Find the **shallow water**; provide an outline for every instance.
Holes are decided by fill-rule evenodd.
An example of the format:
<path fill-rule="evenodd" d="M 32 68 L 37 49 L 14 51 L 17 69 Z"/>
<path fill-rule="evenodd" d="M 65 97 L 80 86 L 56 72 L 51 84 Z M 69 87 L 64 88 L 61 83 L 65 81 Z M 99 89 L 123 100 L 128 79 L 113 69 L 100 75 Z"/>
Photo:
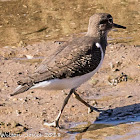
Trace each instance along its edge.
<path fill-rule="evenodd" d="M 78 140 L 83 139 L 87 140 L 88 139 L 92 139 L 101 140 L 99 139 L 112 140 L 137 140 L 139 139 L 136 139 L 140 137 L 140 124 L 136 123 L 135 124 L 131 125 L 133 124 L 122 124 L 113 126 L 105 125 L 95 125 L 97 126 L 92 125 L 90 126 L 88 131 L 86 133 L 78 134 L 74 137 Z M 98 128 L 99 129 L 94 129 L 94 128 Z M 134 128 L 136 127 L 137 129 Z"/>
<path fill-rule="evenodd" d="M 109 109 L 102 112 L 99 115 L 94 122 L 90 123 L 91 122 L 79 123 L 72 123 L 70 127 L 70 129 L 68 129 L 69 138 L 71 139 L 73 138 L 78 140 L 85 139 L 94 139 L 99 140 L 97 139 L 114 140 L 127 140 L 138 139 L 136 138 L 140 137 L 140 108 L 139 110 L 140 104 L 132 104 L 134 105 L 130 105 L 121 107 L 117 107 L 113 109 Z"/>
<path fill-rule="evenodd" d="M 126 43 L 131 44 L 140 45 L 139 37 L 140 38 L 139 30 L 140 31 L 140 0 L 113 0 L 111 3 L 109 0 L 105 1 L 100 0 L 96 1 L 90 0 L 86 1 L 80 0 L 76 1 L 72 0 L 70 1 L 60 0 L 62 1 L 54 0 L 49 1 L 41 0 L 0 0 L 0 47 L 2 47 L 5 45 L 13 45 L 18 46 L 19 42 L 23 41 L 25 43 L 33 42 L 42 40 L 59 39 L 62 37 L 87 31 L 89 17 L 95 13 L 103 12 L 107 12 L 111 14 L 114 18 L 114 22 L 126 26 L 128 30 L 123 30 L 121 29 L 113 31 L 108 35 L 113 38 L 113 42 L 128 42 Z"/>

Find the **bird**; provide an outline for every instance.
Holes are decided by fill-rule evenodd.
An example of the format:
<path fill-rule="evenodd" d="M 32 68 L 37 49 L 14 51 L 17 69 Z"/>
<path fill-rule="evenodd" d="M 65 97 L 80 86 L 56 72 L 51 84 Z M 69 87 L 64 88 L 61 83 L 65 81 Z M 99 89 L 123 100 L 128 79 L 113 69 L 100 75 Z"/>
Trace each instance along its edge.
<path fill-rule="evenodd" d="M 63 111 L 70 98 L 72 94 L 74 94 L 76 98 L 90 109 L 90 112 L 96 111 L 100 111 L 99 109 L 92 106 L 82 99 L 77 92 L 76 89 L 81 85 L 90 79 L 98 70 L 101 66 L 104 58 L 107 45 L 107 35 L 109 31 L 113 28 L 119 28 L 126 29 L 126 27 L 118 24 L 113 23 L 113 17 L 108 13 L 96 13 L 90 17 L 89 22 L 87 33 L 84 36 L 80 37 L 75 37 L 71 40 L 64 43 L 60 45 L 54 54 L 49 58 L 46 57 L 38 67 L 36 71 L 31 74 L 28 75 L 17 82 L 18 86 L 12 94 L 9 95 L 13 96 L 31 89 L 57 90 L 61 90 L 68 89 L 70 90 L 63 102 L 63 104 L 58 115 L 55 120 L 51 123 L 49 123 L 45 122 L 44 125 L 52 127 L 56 127 L 60 128 L 59 121 Z"/>

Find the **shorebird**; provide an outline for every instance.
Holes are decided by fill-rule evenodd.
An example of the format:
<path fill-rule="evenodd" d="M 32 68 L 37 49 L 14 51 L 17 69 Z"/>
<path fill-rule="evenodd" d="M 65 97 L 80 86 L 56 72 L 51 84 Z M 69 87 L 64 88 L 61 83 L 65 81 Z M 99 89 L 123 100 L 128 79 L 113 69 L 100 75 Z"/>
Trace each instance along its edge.
<path fill-rule="evenodd" d="M 59 121 L 64 108 L 68 102 L 68 101 L 72 94 L 74 94 L 76 98 L 88 107 L 89 107 L 91 113 L 93 110 L 98 111 L 100 111 L 98 109 L 92 106 L 82 99 L 76 91 L 77 88 L 82 84 L 87 81 L 95 74 L 102 64 L 105 54 L 105 52 L 107 44 L 107 35 L 109 31 L 113 28 L 121 28 L 125 29 L 126 27 L 113 23 L 113 19 L 111 15 L 107 13 L 97 13 L 90 17 L 89 22 L 88 30 L 85 36 L 81 37 L 73 38 L 73 40 L 67 42 L 61 45 L 53 56 L 50 58 L 45 59 L 34 73 L 17 82 L 18 84 L 19 85 L 11 95 L 12 96 L 22 93 L 30 89 L 34 89 L 39 88 L 37 89 L 54 90 L 59 90 L 70 89 L 70 91 L 64 101 L 61 109 L 58 115 L 54 121 L 55 122 L 49 123 L 45 122 L 44 125 L 56 127 L 59 127 Z"/>

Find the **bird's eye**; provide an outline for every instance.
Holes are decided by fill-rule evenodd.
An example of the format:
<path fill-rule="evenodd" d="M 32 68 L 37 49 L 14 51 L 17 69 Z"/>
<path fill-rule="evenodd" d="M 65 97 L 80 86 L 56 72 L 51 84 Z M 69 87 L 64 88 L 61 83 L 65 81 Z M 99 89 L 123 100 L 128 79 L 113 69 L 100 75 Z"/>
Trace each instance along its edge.
<path fill-rule="evenodd" d="M 109 23 L 113 23 L 113 19 L 111 18 L 108 19 Z"/>
<path fill-rule="evenodd" d="M 105 24 L 109 21 L 107 20 L 104 20 L 100 21 L 100 24 Z"/>

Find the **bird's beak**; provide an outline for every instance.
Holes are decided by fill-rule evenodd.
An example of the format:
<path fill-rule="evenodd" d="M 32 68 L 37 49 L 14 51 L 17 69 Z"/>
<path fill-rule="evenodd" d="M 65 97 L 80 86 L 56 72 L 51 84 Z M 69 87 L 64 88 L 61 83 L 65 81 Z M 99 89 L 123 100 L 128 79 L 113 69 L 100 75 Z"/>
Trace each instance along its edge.
<path fill-rule="evenodd" d="M 126 27 L 124 26 L 113 23 L 113 27 L 115 28 L 119 28 L 126 29 Z"/>

